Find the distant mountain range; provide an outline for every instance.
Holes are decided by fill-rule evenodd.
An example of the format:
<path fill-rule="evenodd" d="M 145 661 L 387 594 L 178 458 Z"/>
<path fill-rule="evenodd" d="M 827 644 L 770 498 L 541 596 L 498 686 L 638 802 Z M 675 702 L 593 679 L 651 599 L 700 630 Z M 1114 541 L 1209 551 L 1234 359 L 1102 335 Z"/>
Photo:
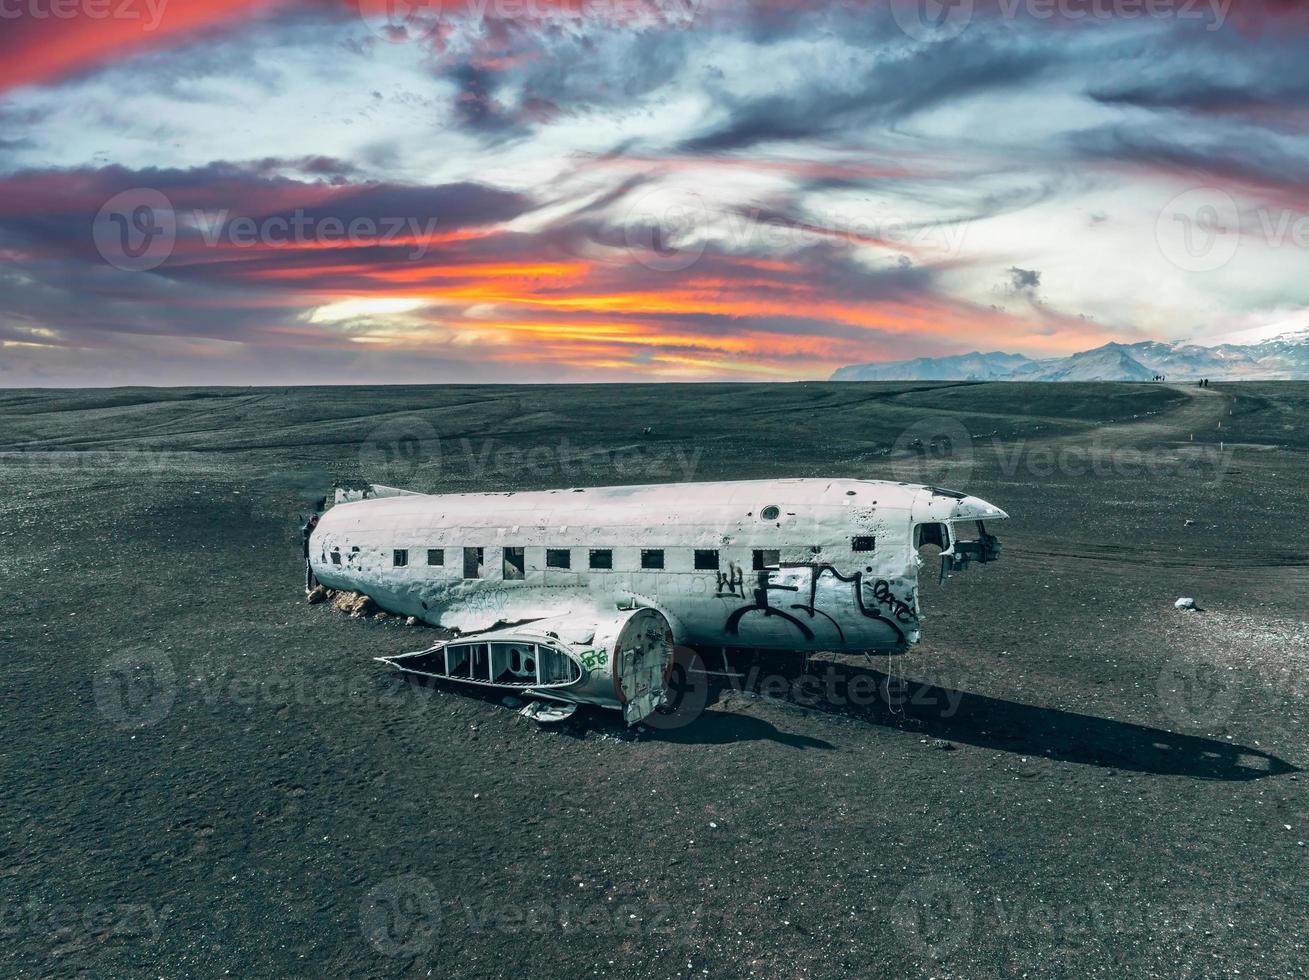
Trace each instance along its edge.
<path fill-rule="evenodd" d="M 1309 329 L 1302 329 L 1253 344 L 1221 344 L 1216 346 L 1148 341 L 1129 344 L 1112 343 L 1065 357 L 1039 359 L 999 352 L 969 354 L 847 366 L 834 371 L 831 381 L 871 380 L 1148 381 L 1161 374 L 1171 381 L 1193 381 L 1204 377 L 1213 380 L 1309 380 Z"/>

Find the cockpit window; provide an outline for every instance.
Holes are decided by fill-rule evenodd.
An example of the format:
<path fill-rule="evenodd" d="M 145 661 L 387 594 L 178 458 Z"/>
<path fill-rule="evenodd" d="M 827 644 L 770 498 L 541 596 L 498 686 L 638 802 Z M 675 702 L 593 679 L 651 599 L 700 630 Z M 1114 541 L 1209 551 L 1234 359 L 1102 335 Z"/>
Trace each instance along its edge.
<path fill-rule="evenodd" d="M 934 545 L 942 550 L 949 548 L 949 533 L 946 525 L 942 523 L 918 524 L 915 529 L 914 548 L 919 548 L 925 545 Z"/>

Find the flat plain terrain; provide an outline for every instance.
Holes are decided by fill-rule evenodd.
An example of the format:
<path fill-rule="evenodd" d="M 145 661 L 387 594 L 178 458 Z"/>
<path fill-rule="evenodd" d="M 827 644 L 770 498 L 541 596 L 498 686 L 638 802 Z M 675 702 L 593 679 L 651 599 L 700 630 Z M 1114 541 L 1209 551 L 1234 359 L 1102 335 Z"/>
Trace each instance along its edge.
<path fill-rule="evenodd" d="M 1309 974 L 1309 430 L 1309 384 L 813 384 L 756 385 L 0 391 L 0 648 L 3 652 L 0 971 L 6 976 L 813 977 L 1289 977 Z M 900 659 L 816 658 L 806 682 L 718 686 L 704 715 L 685 727 L 627 732 L 615 716 L 586 711 L 559 732 L 539 729 L 494 698 L 402 681 L 371 657 L 419 647 L 432 633 L 391 619 L 352 620 L 303 600 L 298 523 L 332 481 L 377 480 L 436 492 L 792 476 L 891 478 L 961 487 L 1005 508 L 1003 560 L 937 583 L 934 562 L 923 569 L 924 643 Z M 1194 596 L 1203 612 L 1174 610 L 1177 597 Z"/>

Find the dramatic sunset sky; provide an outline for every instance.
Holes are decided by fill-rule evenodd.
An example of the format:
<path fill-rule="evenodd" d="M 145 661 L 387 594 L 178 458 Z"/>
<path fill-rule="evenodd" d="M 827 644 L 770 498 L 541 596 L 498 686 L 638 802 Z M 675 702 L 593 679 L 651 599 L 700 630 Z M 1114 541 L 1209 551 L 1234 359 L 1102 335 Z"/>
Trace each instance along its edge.
<path fill-rule="evenodd" d="M 1058 355 L 1116 340 L 1214 338 L 1309 318 L 1309 19 L 1300 3 L 1176 0 L 937 0 L 763 0 L 432 0 L 427 5 L 379 0 L 0 0 L 0 385 L 765 379 L 823 378 L 844 364 L 986 350 Z"/>

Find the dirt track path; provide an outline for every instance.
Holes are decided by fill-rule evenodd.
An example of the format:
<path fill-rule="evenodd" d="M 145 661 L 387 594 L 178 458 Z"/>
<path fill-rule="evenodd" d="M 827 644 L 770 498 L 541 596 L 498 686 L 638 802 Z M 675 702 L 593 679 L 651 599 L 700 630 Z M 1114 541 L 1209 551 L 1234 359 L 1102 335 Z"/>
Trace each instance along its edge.
<path fill-rule="evenodd" d="M 1221 421 L 1229 416 L 1233 400 L 1231 396 L 1210 388 L 1200 388 L 1193 384 L 1167 384 L 1169 388 L 1187 397 L 1187 401 L 1177 408 L 1147 419 L 1141 419 L 1095 427 L 1070 439 L 1079 441 L 1090 438 L 1098 445 L 1109 448 L 1124 447 L 1141 447 L 1145 445 L 1172 442 L 1190 442 L 1192 434 L 1213 434 Z"/>

